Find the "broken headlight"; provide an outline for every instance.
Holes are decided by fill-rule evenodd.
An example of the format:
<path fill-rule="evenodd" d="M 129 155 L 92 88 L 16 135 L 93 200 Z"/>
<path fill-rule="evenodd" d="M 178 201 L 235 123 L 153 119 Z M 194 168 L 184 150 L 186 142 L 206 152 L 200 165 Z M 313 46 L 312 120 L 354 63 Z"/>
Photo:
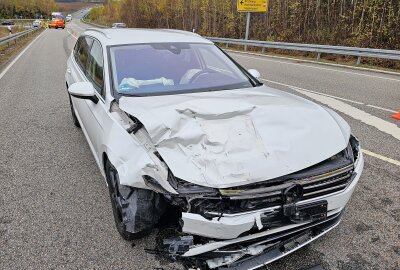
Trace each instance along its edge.
<path fill-rule="evenodd" d="M 218 195 L 218 190 L 213 188 L 197 185 L 183 180 L 176 177 L 169 171 L 168 180 L 169 184 L 177 191 L 178 195 L 169 195 L 165 196 L 171 203 L 171 204 L 175 205 L 179 207 L 184 211 L 190 211 L 190 200 L 193 198 L 206 196 L 205 197 Z"/>
<path fill-rule="evenodd" d="M 183 180 L 176 177 L 170 172 L 168 176 L 168 181 L 171 186 L 181 195 L 186 195 L 207 194 L 217 194 L 219 190 L 210 187 L 202 186 L 191 183 Z"/>
<path fill-rule="evenodd" d="M 358 160 L 360 148 L 360 143 L 357 138 L 352 135 L 350 137 L 349 143 L 349 147 L 351 147 L 353 154 L 354 160 Z"/>
<path fill-rule="evenodd" d="M 163 194 L 168 194 L 171 192 L 169 192 L 164 188 L 161 186 L 159 182 L 150 176 L 146 175 L 142 177 L 146 185 L 152 189 L 154 191 Z"/>

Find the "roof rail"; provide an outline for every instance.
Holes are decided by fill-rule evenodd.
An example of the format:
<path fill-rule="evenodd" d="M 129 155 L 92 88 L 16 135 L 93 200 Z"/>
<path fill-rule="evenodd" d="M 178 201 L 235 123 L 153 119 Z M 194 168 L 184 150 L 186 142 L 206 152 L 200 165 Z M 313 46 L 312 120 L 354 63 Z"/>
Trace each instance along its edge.
<path fill-rule="evenodd" d="M 160 29 L 162 30 L 170 32 L 179 33 L 185 34 L 193 36 L 200 36 L 200 35 L 194 32 L 186 31 L 187 30 L 171 29 Z"/>
<path fill-rule="evenodd" d="M 88 31 L 92 31 L 100 33 L 106 37 L 106 38 L 111 39 L 111 38 L 107 33 L 102 30 L 104 29 L 93 28 L 89 28 L 85 30 Z"/>

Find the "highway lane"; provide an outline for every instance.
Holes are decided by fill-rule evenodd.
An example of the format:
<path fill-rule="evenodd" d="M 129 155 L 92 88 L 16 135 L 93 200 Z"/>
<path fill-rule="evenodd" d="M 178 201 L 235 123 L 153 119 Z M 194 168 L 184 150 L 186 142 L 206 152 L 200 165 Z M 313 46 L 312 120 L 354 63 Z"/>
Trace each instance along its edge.
<path fill-rule="evenodd" d="M 156 240 L 162 238 L 163 232 L 156 228 L 149 237 L 134 241 L 135 246 L 120 239 L 114 227 L 107 188 L 97 168 L 81 130 L 74 128 L 71 121 L 64 77 L 66 60 L 76 40 L 73 35 L 77 36 L 88 26 L 74 19 L 65 30 L 46 30 L 41 36 L 21 57 L 0 80 L 0 143 L 0 269 L 153 269 L 157 267 L 177 270 L 179 266 L 143 252 L 143 248 L 154 248 Z M 340 226 L 311 245 L 268 266 L 263 269 L 299 269 L 321 263 L 326 269 L 399 269 L 400 242 L 398 233 L 400 220 L 399 183 L 400 167 L 370 156 L 366 156 L 365 171 Z M 278 60 L 289 63 L 278 63 L 256 56 L 247 58 L 235 53 L 231 53 L 243 66 L 259 68 L 264 79 L 280 83 L 265 82 L 270 86 L 308 98 L 285 84 L 395 110 L 400 104 L 400 98 L 398 76 L 317 65 L 313 68 L 292 64 L 293 60 Z M 347 114 L 339 113 L 351 124 L 354 134 L 360 138 L 364 148 L 393 159 L 400 160 L 399 141 L 392 136 Z M 398 122 L 390 119 L 390 113 L 355 103 L 347 102 L 348 104 L 398 126 Z M 376 86 L 387 89 L 388 95 L 376 96 Z M 354 75 L 353 72 L 366 74 L 371 76 Z M 376 77 L 390 78 L 395 80 L 381 79 Z"/>
<path fill-rule="evenodd" d="M 144 252 L 144 248 L 155 248 L 156 233 L 133 244 L 121 240 L 115 228 L 106 185 L 95 163 L 81 130 L 72 126 L 64 76 L 67 57 L 64 47 L 64 40 L 68 38 L 67 31 L 51 29 L 44 32 L 37 40 L 8 71 L 0 81 L 0 146 L 0 269 L 152 269 L 163 265 L 152 256 Z"/>

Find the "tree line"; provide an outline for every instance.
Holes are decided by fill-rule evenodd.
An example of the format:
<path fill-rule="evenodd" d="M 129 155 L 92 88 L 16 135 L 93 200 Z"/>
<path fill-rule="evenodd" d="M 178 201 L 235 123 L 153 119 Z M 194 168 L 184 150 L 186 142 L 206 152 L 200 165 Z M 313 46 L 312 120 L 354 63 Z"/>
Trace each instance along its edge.
<path fill-rule="evenodd" d="M 18 17 L 27 18 L 36 18 L 41 16 L 46 17 L 50 15 L 52 11 L 56 11 L 56 4 L 54 0 L 0 0 L 0 18 L 13 18 Z"/>
<path fill-rule="evenodd" d="M 251 19 L 250 39 L 310 43 L 378 48 L 395 49 L 400 49 L 400 9 L 399 0 L 270 0 L 268 13 L 253 13 Z M 246 14 L 237 12 L 237 0 L 122 0 L 116 1 L 106 0 L 103 6 L 97 8 L 91 11 L 89 18 L 99 23 L 108 24 L 115 22 L 125 22 L 131 27 L 172 28 L 192 31 L 194 28 L 200 35 L 220 37 L 244 38 L 246 19 Z"/>

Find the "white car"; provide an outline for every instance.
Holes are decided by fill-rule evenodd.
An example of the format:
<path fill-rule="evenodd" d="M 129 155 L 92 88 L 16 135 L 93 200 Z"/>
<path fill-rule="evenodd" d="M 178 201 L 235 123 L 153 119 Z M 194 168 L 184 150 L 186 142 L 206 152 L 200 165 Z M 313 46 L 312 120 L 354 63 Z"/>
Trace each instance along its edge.
<path fill-rule="evenodd" d="M 72 20 L 72 15 L 70 14 L 69 13 L 66 17 L 66 21 L 69 22 Z"/>
<path fill-rule="evenodd" d="M 41 27 L 42 23 L 42 21 L 37 19 L 38 20 L 36 20 L 32 23 L 33 27 L 37 28 Z"/>
<path fill-rule="evenodd" d="M 111 27 L 112 28 L 126 28 L 127 27 L 125 23 L 113 23 Z"/>
<path fill-rule="evenodd" d="M 264 86 L 257 78 L 261 75 L 255 70 L 247 71 L 211 42 L 193 33 L 175 30 L 115 29 L 88 29 L 78 40 L 67 64 L 66 80 L 74 125 L 81 127 L 100 170 L 108 185 L 116 227 L 123 238 L 129 240 L 146 234 L 161 220 L 176 221 L 177 235 L 163 241 L 164 255 L 203 269 L 254 269 L 286 255 L 316 239 L 338 225 L 362 172 L 364 159 L 357 139 L 351 135 L 349 125 L 334 111 L 294 95 Z"/>

